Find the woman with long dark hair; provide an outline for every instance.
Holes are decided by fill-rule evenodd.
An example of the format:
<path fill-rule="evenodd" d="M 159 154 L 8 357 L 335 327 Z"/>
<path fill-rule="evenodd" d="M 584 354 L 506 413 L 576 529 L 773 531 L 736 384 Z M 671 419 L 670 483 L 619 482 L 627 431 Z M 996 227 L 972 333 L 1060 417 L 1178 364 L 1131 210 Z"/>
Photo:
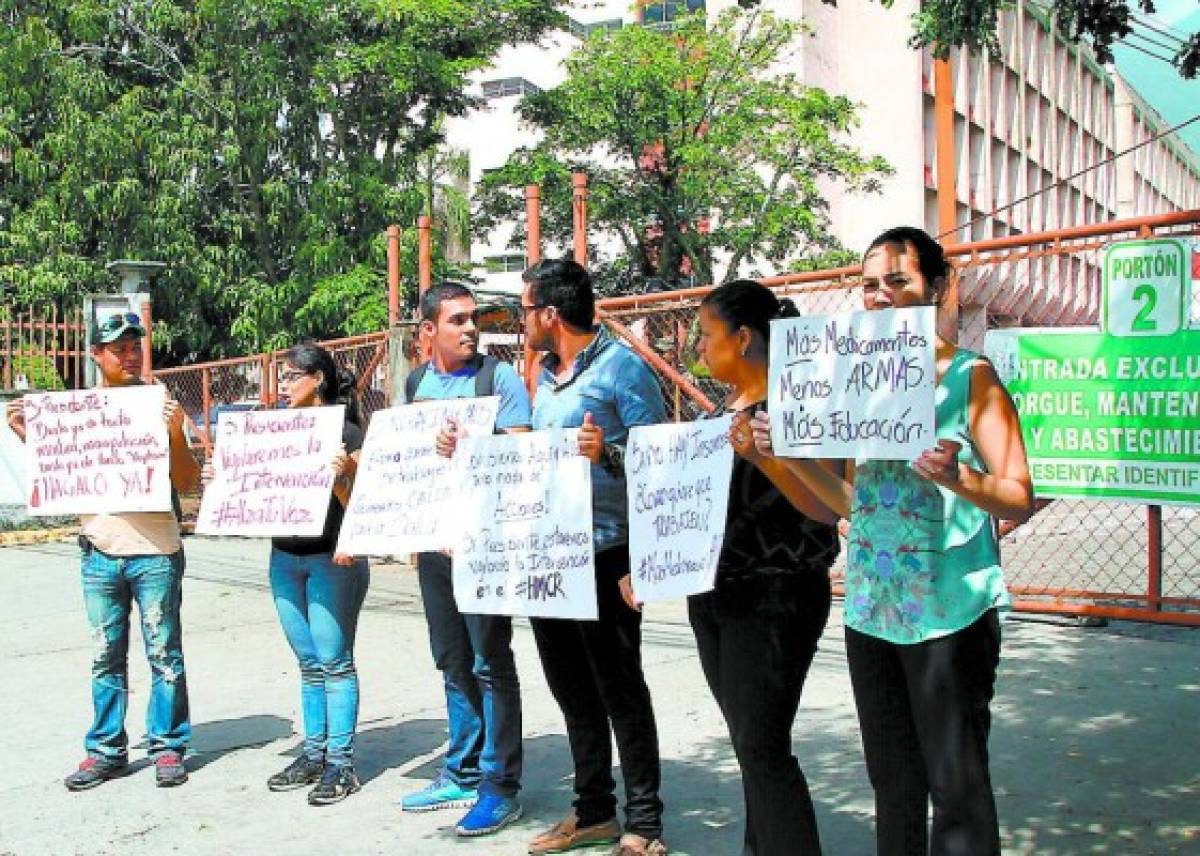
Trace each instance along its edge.
<path fill-rule="evenodd" d="M 343 404 L 347 407 L 341 449 L 333 463 L 336 479 L 323 533 L 315 538 L 273 538 L 270 565 L 270 585 L 281 624 L 300 665 L 304 742 L 301 756 L 267 781 L 270 790 L 287 790 L 316 783 L 308 795 L 309 804 L 324 805 L 341 800 L 361 787 L 353 768 L 353 745 L 359 706 L 359 685 L 353 654 L 356 626 L 369 583 L 368 561 L 334 552 L 363 438 L 355 397 L 353 376 L 339 372 L 330 354 L 318 345 L 305 343 L 288 350 L 279 373 L 279 395 L 288 408 Z"/>
<path fill-rule="evenodd" d="M 795 307 L 755 281 L 738 280 L 713 289 L 702 302 L 698 314 L 700 356 L 713 378 L 730 386 L 728 394 L 713 415 L 736 414 L 730 436 L 736 452 L 728 505 L 726 532 L 713 591 L 689 598 L 689 613 L 705 677 L 724 715 L 742 774 L 746 815 L 745 856 L 808 856 L 821 853 L 815 814 L 805 777 L 792 751 L 791 734 L 805 679 L 830 611 L 829 569 L 839 551 L 833 516 L 787 469 L 774 459 L 759 455 L 752 441 L 747 419 L 766 407 L 769 321 L 797 314 Z"/>
<path fill-rule="evenodd" d="M 1017 412 L 989 361 L 938 336 L 936 340 L 936 444 L 912 462 L 868 460 L 851 461 L 844 479 L 802 460 L 782 459 L 836 514 L 849 520 L 844 617 L 847 653 L 869 776 L 876 794 L 877 850 L 881 856 L 995 856 L 1000 852 L 999 829 L 988 764 L 990 709 L 1000 649 L 999 611 L 1009 606 L 992 517 L 1023 521 L 1033 512 L 1033 493 Z M 872 242 L 864 257 L 862 281 L 867 310 L 938 305 L 952 274 L 940 244 L 919 228 L 903 227 L 886 230 Z M 752 425 L 757 446 L 770 454 L 769 421 L 757 417 Z M 934 809 L 931 831 L 927 819 L 930 801 Z"/>
<path fill-rule="evenodd" d="M 359 685 L 353 654 L 357 621 L 368 588 L 369 576 L 367 560 L 334 552 L 357 464 L 363 436 L 352 374 L 340 372 L 330 353 L 313 343 L 301 343 L 287 351 L 278 374 L 280 401 L 287 408 L 345 405 L 341 447 L 332 460 L 335 482 L 322 535 L 315 537 L 279 537 L 272 539 L 269 572 L 271 591 L 284 634 L 300 665 L 304 740 L 301 756 L 267 780 L 270 791 L 286 791 L 315 784 L 307 797 L 311 805 L 326 805 L 339 801 L 362 787 L 353 769 L 353 746 L 359 706 Z M 205 480 L 212 478 L 211 465 L 205 467 Z"/>

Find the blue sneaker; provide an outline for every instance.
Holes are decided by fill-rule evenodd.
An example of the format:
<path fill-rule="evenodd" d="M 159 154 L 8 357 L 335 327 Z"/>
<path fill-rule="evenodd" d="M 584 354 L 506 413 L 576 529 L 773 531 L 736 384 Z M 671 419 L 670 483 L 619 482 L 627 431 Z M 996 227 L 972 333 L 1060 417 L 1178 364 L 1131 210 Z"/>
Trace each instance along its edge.
<path fill-rule="evenodd" d="M 471 837 L 492 834 L 520 818 L 523 812 L 521 804 L 514 798 L 508 798 L 492 794 L 483 794 L 456 826 L 456 831 L 459 836 Z"/>
<path fill-rule="evenodd" d="M 477 790 L 464 788 L 443 775 L 439 775 L 436 779 L 423 789 L 405 796 L 401 800 L 402 811 L 423 812 L 446 808 L 469 807 L 475 804 L 478 798 Z"/>

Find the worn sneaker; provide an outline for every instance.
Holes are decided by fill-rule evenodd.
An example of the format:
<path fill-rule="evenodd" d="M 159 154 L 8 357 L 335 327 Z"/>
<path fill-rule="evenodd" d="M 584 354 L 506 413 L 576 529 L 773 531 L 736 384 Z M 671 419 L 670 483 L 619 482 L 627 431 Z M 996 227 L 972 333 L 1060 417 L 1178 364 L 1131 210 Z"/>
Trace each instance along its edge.
<path fill-rule="evenodd" d="M 479 798 L 477 790 L 464 788 L 443 775 L 439 775 L 435 780 L 421 790 L 404 796 L 401 800 L 402 811 L 423 812 L 446 808 L 469 807 L 473 806 Z"/>
<path fill-rule="evenodd" d="M 528 846 L 528 852 L 534 855 L 560 853 L 578 848 L 612 843 L 617 842 L 621 834 L 621 827 L 615 818 L 605 822 L 584 827 L 579 827 L 577 815 L 573 814 L 556 824 L 550 829 L 536 837 Z"/>
<path fill-rule="evenodd" d="M 493 794 L 483 794 L 456 826 L 456 831 L 459 836 L 472 837 L 492 834 L 520 818 L 523 812 L 521 804 L 514 798 L 508 798 Z"/>
<path fill-rule="evenodd" d="M 75 791 L 86 790 L 97 786 L 108 780 L 126 775 L 130 769 L 126 759 L 112 760 L 96 755 L 90 755 L 81 762 L 76 770 L 64 779 L 64 784 L 68 790 Z"/>
<path fill-rule="evenodd" d="M 269 790 L 276 792 L 288 791 L 319 782 L 325 769 L 325 760 L 313 760 L 302 754 L 281 771 L 271 776 L 267 783 Z"/>
<path fill-rule="evenodd" d="M 668 852 L 665 842 L 657 838 L 651 839 L 632 833 L 626 832 L 611 852 L 609 856 L 665 856 Z"/>
<path fill-rule="evenodd" d="M 156 787 L 173 787 L 178 786 L 186 782 L 188 777 L 184 764 L 182 755 L 173 751 L 166 751 L 157 755 L 154 760 L 156 775 Z"/>
<path fill-rule="evenodd" d="M 340 801 L 361 789 L 361 784 L 352 767 L 347 765 L 326 765 L 325 769 L 318 784 L 310 791 L 307 798 L 310 805 L 318 806 L 329 805 Z"/>

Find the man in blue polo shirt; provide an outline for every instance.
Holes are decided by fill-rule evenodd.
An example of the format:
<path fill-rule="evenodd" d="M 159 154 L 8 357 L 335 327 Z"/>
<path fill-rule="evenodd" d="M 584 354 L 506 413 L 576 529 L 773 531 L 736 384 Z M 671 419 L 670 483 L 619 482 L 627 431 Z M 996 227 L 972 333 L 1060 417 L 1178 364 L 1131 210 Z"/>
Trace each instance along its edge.
<path fill-rule="evenodd" d="M 448 710 L 449 746 L 442 769 L 430 785 L 401 799 L 404 811 L 427 811 L 444 808 L 471 807 L 455 828 L 460 836 L 475 836 L 493 833 L 519 818 L 523 809 L 517 799 L 522 767 L 522 724 L 520 690 L 511 643 L 511 619 L 507 616 L 463 614 L 458 610 L 453 591 L 450 557 L 437 552 L 418 554 L 419 579 L 435 664 L 443 674 Z M 526 389 L 512 366 L 479 353 L 478 308 L 471 290 L 457 282 L 445 282 L 429 289 L 421 298 L 422 332 L 432 343 L 432 360 L 414 370 L 406 385 L 407 402 L 496 395 L 501 399 L 495 429 L 502 432 L 528 431 L 531 423 L 530 403 Z M 450 434 L 457 434 L 457 426 L 448 426 Z"/>

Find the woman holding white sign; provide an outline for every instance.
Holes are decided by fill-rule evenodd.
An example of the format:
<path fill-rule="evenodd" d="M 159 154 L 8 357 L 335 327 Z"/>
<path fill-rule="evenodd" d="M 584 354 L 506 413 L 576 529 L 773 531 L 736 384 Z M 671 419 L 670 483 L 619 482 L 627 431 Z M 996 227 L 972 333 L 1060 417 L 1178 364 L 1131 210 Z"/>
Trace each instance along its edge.
<path fill-rule="evenodd" d="M 714 378 L 731 386 L 728 396 L 712 415 L 736 414 L 730 437 L 739 456 L 734 462 L 725 532 L 713 591 L 689 597 L 689 615 L 705 677 L 724 715 L 742 774 L 746 814 L 744 853 L 748 856 L 807 856 L 821 853 L 816 818 L 807 783 L 792 750 L 791 735 L 803 685 L 831 608 L 829 570 L 839 550 L 833 516 L 778 459 L 758 455 L 749 433 L 748 418 L 764 409 L 767 396 L 769 320 L 797 315 L 796 307 L 757 282 L 741 279 L 715 288 L 702 302 L 698 315 L 700 356 Z"/>
<path fill-rule="evenodd" d="M 984 856 L 1000 853 L 998 824 L 988 765 L 990 707 L 1000 648 L 999 610 L 1009 607 L 992 517 L 1023 521 L 1033 512 L 1033 493 L 1016 409 L 988 360 L 938 337 L 935 348 L 937 372 L 936 445 L 911 462 L 871 460 L 849 462 L 845 480 L 808 461 L 781 458 L 834 512 L 850 521 L 844 614 L 847 654 L 869 774 L 876 796 L 878 853 L 887 855 Z M 863 260 L 864 301 L 868 311 L 939 304 L 951 272 L 941 246 L 920 229 L 902 227 L 886 231 L 871 244 Z M 753 422 L 754 440 L 764 454 L 770 454 L 769 420 L 757 416 Z M 927 827 L 928 804 L 933 799 L 932 832 Z"/>
<path fill-rule="evenodd" d="M 363 438 L 353 392 L 353 377 L 341 376 L 329 352 L 313 344 L 300 344 L 288 351 L 279 374 L 280 397 L 289 408 L 346 404 L 346 417 L 342 438 L 343 447 L 334 458 L 335 483 L 323 533 L 317 538 L 273 538 L 269 573 L 272 594 L 284 633 L 299 662 L 301 673 L 301 704 L 304 723 L 303 753 L 283 770 L 269 778 L 268 787 L 274 791 L 290 790 L 316 783 L 308 795 L 309 804 L 324 805 L 339 801 L 362 787 L 352 767 L 353 740 L 357 724 L 359 689 L 353 651 L 357 621 L 368 588 L 369 574 L 367 560 L 334 552 Z"/>

